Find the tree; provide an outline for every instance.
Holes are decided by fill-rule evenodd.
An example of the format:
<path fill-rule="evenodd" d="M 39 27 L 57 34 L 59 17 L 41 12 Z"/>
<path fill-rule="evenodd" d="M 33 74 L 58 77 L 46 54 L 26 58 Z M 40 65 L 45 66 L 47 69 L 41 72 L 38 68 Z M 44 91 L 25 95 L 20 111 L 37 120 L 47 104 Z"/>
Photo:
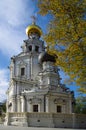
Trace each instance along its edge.
<path fill-rule="evenodd" d="M 50 14 L 52 17 L 48 25 L 48 29 L 47 33 L 44 37 L 45 42 L 46 41 L 48 48 L 48 53 L 52 53 L 51 54 L 56 56 L 56 65 L 60 66 L 64 71 L 66 73 L 70 76 L 70 81 L 74 81 L 80 87 L 79 91 L 86 93 L 86 7 L 86 0 L 46 0 L 38 0 L 39 13 L 42 15 L 45 15 Z"/>
<path fill-rule="evenodd" d="M 0 104 L 0 116 L 4 113 L 6 113 L 6 100 L 5 100 L 1 103 Z"/>
<path fill-rule="evenodd" d="M 1 103 L 0 104 L 0 123 L 3 123 L 5 120 L 6 106 L 6 100 L 5 100 Z"/>
<path fill-rule="evenodd" d="M 86 114 L 86 97 L 82 96 L 80 96 L 76 98 L 75 113 L 79 113 Z"/>

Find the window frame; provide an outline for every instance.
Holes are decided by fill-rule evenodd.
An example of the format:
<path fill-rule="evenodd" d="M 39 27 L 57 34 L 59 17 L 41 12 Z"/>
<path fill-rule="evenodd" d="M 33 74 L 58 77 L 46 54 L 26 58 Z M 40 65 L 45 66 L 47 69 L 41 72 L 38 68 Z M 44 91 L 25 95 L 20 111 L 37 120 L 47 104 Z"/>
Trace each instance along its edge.
<path fill-rule="evenodd" d="M 25 76 L 25 67 L 21 67 L 21 76 Z"/>
<path fill-rule="evenodd" d="M 38 112 L 38 104 L 34 104 L 33 107 L 33 112 Z"/>
<path fill-rule="evenodd" d="M 38 52 L 39 52 L 39 46 L 36 45 L 35 47 L 35 51 Z"/>
<path fill-rule="evenodd" d="M 32 49 L 32 45 L 29 45 L 28 48 L 28 49 L 31 53 Z"/>
<path fill-rule="evenodd" d="M 62 106 L 61 105 L 57 105 L 56 108 L 57 113 L 61 113 L 62 111 Z"/>

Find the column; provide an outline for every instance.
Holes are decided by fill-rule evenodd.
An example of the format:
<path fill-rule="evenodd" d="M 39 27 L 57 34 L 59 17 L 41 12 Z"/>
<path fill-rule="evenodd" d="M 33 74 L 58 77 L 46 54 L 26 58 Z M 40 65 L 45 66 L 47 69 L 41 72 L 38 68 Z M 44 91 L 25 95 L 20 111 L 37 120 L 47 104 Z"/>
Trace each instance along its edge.
<path fill-rule="evenodd" d="M 20 112 L 21 105 L 20 102 L 20 97 L 18 97 L 17 100 L 17 112 Z"/>
<path fill-rule="evenodd" d="M 41 104 L 39 102 L 38 107 L 38 112 L 41 112 Z"/>
<path fill-rule="evenodd" d="M 26 112 L 29 112 L 28 100 L 28 98 L 26 98 Z"/>
<path fill-rule="evenodd" d="M 30 65 L 30 59 L 28 60 L 27 73 L 27 79 L 30 79 L 31 78 L 31 74 L 30 70 L 31 72 Z"/>
<path fill-rule="evenodd" d="M 25 99 L 23 95 L 21 98 L 21 112 L 25 112 Z"/>
<path fill-rule="evenodd" d="M 46 112 L 50 112 L 49 107 L 49 97 L 47 97 L 45 98 L 46 106 Z"/>
<path fill-rule="evenodd" d="M 33 79 L 33 59 L 31 55 L 31 79 Z"/>
<path fill-rule="evenodd" d="M 15 100 L 15 98 L 13 98 L 12 101 L 12 112 L 15 112 L 16 105 Z"/>
<path fill-rule="evenodd" d="M 48 77 L 48 85 L 50 85 L 50 77 Z"/>

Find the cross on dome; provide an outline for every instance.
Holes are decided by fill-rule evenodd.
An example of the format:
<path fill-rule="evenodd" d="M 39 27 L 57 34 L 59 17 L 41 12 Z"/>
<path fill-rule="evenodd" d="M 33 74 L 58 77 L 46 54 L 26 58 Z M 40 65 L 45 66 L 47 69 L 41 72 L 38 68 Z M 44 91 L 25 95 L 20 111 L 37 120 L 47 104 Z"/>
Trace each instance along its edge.
<path fill-rule="evenodd" d="M 42 31 L 40 27 L 37 25 L 36 24 L 36 19 L 38 19 L 34 16 L 31 16 L 32 20 L 32 24 L 27 27 L 26 30 L 26 34 L 29 36 L 33 34 L 31 33 L 35 33 L 34 32 L 39 35 L 39 38 L 42 34 Z"/>
<path fill-rule="evenodd" d="M 32 24 L 35 24 L 36 23 L 36 19 L 37 19 L 34 15 L 30 17 L 32 18 Z"/>

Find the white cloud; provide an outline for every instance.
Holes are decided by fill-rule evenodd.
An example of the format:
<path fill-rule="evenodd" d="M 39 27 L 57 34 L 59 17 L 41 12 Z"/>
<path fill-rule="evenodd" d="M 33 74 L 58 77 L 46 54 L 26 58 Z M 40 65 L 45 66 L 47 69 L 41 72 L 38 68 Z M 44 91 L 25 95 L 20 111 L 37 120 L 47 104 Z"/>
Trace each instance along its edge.
<path fill-rule="evenodd" d="M 8 79 L 8 70 L 4 69 L 1 70 L 0 68 L 0 102 L 6 99 L 6 91 L 8 87 L 9 84 Z"/>
<path fill-rule="evenodd" d="M 20 52 L 20 46 L 22 45 L 22 41 L 23 41 L 25 37 L 26 40 L 25 29 L 25 23 L 26 25 L 31 23 L 31 15 L 33 15 L 35 8 L 33 2 L 30 0 L 0 0 L 0 50 L 6 55 L 10 57 L 11 56 Z"/>
<path fill-rule="evenodd" d="M 26 23 L 25 22 L 25 20 L 27 20 L 31 15 L 32 13 L 33 15 L 34 10 L 34 6 L 32 6 L 32 3 L 34 5 L 32 1 L 31 3 L 31 0 L 0 0 L 0 18 L 2 18 L 2 20 L 7 20 L 5 21 L 9 23 L 9 24 L 17 26 L 18 25 Z"/>
<path fill-rule="evenodd" d="M 2 24 L 2 26 L 0 26 L 0 30 L 2 30 L 0 33 L 0 49 L 4 54 L 8 56 L 12 56 L 12 55 L 17 53 L 18 51 L 19 53 L 20 47 L 20 43 L 19 43 L 21 40 L 21 33 L 15 30 L 16 31 L 13 30 L 9 27 L 4 28 L 6 27 Z"/>

